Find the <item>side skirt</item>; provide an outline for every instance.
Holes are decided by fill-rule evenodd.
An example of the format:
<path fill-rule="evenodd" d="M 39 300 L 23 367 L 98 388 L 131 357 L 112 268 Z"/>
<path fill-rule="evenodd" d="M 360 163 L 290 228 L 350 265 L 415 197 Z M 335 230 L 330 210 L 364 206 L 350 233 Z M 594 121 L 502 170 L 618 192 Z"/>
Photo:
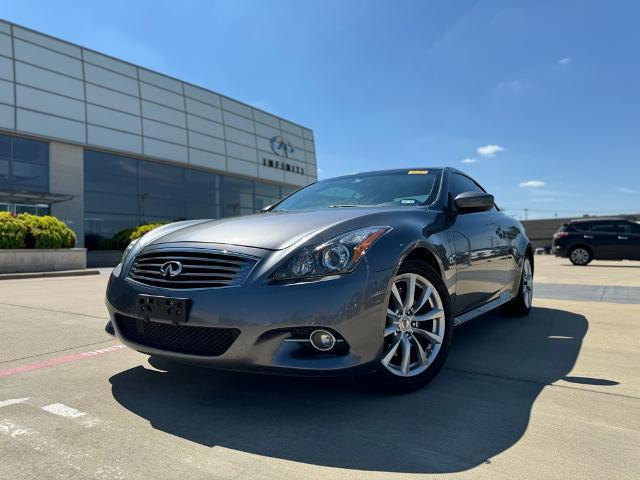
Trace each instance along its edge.
<path fill-rule="evenodd" d="M 487 303 L 480 306 L 475 309 L 465 313 L 454 318 L 454 326 L 458 326 L 481 315 L 497 308 L 513 299 L 513 294 L 509 292 L 503 292 L 499 297 Z"/>

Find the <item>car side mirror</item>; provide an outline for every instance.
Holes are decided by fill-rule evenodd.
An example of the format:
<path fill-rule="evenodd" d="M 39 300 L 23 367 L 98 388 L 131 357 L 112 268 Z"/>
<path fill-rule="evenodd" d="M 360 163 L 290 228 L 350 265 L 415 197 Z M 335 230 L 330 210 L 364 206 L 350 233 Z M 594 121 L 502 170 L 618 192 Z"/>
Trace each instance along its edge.
<path fill-rule="evenodd" d="M 270 211 L 270 210 L 273 206 L 274 205 L 269 205 L 261 209 L 261 213 L 265 213 Z"/>
<path fill-rule="evenodd" d="M 487 211 L 494 207 L 494 196 L 490 194 L 482 192 L 465 192 L 455 196 L 455 206 L 459 213 L 465 213 Z"/>

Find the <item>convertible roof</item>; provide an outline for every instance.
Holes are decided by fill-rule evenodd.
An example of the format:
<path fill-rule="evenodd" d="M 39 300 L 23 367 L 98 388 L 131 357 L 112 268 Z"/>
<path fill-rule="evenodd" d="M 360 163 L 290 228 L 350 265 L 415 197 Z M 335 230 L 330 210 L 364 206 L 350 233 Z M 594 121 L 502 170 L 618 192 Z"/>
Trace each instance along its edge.
<path fill-rule="evenodd" d="M 373 175 L 391 174 L 396 173 L 419 172 L 425 171 L 430 172 L 435 171 L 439 172 L 450 168 L 448 167 L 407 167 L 409 168 L 377 170 L 371 171 L 356 172 L 336 177 L 331 177 L 334 178 L 356 176 Z"/>

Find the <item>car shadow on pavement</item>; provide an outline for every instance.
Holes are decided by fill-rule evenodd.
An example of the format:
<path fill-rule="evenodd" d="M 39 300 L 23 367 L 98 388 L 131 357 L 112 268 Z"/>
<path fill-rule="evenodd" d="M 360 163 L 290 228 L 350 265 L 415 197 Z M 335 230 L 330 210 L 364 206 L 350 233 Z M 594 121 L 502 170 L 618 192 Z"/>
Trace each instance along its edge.
<path fill-rule="evenodd" d="M 411 473 L 434 473 L 463 471 L 484 463 L 514 445 L 526 430 L 533 404 L 544 386 L 564 377 L 571 371 L 589 326 L 584 316 L 552 308 L 534 308 L 527 318 L 512 318 L 490 314 L 456 330 L 453 347 L 445 368 L 433 382 L 422 390 L 403 395 L 392 395 L 381 392 L 369 381 L 349 379 L 299 378 L 240 374 L 174 364 L 151 358 L 152 365 L 164 371 L 139 366 L 114 375 L 111 379 L 113 397 L 125 408 L 149 421 L 154 428 L 206 446 L 219 446 L 259 455 L 324 466 L 375 471 Z"/>

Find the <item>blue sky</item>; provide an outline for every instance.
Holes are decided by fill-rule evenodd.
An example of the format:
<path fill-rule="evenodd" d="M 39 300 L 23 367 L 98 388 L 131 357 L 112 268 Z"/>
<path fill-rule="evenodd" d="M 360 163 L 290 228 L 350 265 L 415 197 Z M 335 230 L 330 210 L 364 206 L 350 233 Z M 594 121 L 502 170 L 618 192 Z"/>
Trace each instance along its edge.
<path fill-rule="evenodd" d="M 529 217 L 572 216 L 584 213 L 640 212 L 640 28 L 640 1 L 447 1 L 358 1 L 354 0 L 292 1 L 62 1 L 0 1 L 1 17 L 206 87 L 313 128 L 321 178 L 357 171 L 410 166 L 455 166 L 477 178 L 511 213 L 521 216 L 528 207 Z"/>

